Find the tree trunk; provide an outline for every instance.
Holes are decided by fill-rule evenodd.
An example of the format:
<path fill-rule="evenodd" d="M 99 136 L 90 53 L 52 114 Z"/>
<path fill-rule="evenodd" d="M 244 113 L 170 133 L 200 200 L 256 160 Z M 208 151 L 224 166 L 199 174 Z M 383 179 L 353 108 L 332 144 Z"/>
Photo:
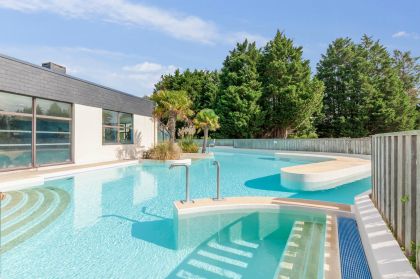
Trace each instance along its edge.
<path fill-rule="evenodd" d="M 175 142 L 176 123 L 176 113 L 171 112 L 169 116 L 168 123 L 168 127 L 170 138 L 170 142 L 173 143 Z"/>
<path fill-rule="evenodd" d="M 285 139 L 287 139 L 288 135 L 288 129 L 286 128 L 280 128 L 279 131 L 279 137 Z"/>
<path fill-rule="evenodd" d="M 206 128 L 208 127 L 204 128 L 204 138 L 203 142 L 202 153 L 206 153 L 207 142 L 208 136 L 208 128 Z"/>

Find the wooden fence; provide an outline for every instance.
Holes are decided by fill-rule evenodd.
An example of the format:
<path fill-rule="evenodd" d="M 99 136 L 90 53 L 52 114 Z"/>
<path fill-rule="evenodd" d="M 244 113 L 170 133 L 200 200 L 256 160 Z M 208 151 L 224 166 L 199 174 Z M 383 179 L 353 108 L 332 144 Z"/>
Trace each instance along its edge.
<path fill-rule="evenodd" d="M 215 146 L 232 146 L 236 148 L 261 149 L 296 151 L 329 152 L 357 154 L 364 154 L 368 155 L 371 154 L 371 142 L 370 138 L 322 138 L 318 139 L 215 139 Z M 197 143 L 202 144 L 202 140 L 197 140 Z M 209 140 L 209 143 L 213 143 L 213 140 Z"/>
<path fill-rule="evenodd" d="M 393 232 L 400 245 L 405 248 L 407 256 L 417 256 L 417 272 L 420 273 L 420 182 L 420 130 L 397 133 L 381 134 L 372 137 L 372 200 Z"/>

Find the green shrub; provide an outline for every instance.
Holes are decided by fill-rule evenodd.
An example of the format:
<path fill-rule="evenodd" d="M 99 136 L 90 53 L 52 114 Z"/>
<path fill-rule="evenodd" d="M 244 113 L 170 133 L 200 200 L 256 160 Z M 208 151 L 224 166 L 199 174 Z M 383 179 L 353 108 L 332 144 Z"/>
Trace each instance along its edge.
<path fill-rule="evenodd" d="M 176 160 L 180 159 L 181 153 L 181 148 L 177 145 L 179 144 L 168 142 L 170 141 L 166 141 L 158 144 L 154 147 L 144 153 L 144 158 L 146 159 L 163 160 Z"/>
<path fill-rule="evenodd" d="M 195 143 L 193 139 L 189 137 L 187 137 L 182 139 L 178 142 L 180 149 L 181 147 L 182 152 L 189 153 L 198 153 L 199 149 L 199 146 Z"/>

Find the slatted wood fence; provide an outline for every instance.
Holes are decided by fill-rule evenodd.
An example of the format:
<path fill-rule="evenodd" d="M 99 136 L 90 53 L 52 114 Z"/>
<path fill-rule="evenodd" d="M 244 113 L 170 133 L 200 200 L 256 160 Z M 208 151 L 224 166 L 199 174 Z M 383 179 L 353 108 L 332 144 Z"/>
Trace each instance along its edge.
<path fill-rule="evenodd" d="M 405 248 L 406 256 L 416 255 L 417 259 L 417 271 L 420 275 L 420 163 L 420 130 L 397 133 L 381 134 L 372 137 L 372 199 L 376 206 L 383 216 L 384 220 L 388 223 L 400 245 Z"/>
<path fill-rule="evenodd" d="M 329 152 L 357 154 L 364 154 L 369 155 L 371 152 L 371 142 L 370 138 L 322 138 L 318 139 L 215 139 L 215 146 L 232 146 L 236 148 L 261 149 L 296 151 Z M 202 144 L 202 140 L 197 140 L 197 143 Z M 213 143 L 213 140 L 209 140 L 209 143 Z"/>

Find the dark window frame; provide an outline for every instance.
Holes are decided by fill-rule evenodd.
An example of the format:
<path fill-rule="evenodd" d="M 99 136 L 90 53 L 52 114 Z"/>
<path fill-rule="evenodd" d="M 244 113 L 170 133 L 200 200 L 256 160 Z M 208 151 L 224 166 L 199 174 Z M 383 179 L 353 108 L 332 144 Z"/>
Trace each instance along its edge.
<path fill-rule="evenodd" d="M 0 115 L 19 116 L 31 118 L 32 123 L 31 136 L 31 157 L 32 155 L 30 166 L 15 167 L 9 168 L 1 168 L 0 172 L 13 171 L 13 170 L 28 169 L 39 167 L 61 165 L 70 164 L 74 163 L 73 153 L 74 143 L 73 145 L 74 127 L 74 116 L 73 114 L 74 106 L 72 103 L 56 100 L 44 98 L 39 98 L 34 96 L 30 96 L 13 92 L 5 91 L 0 89 L 0 94 L 3 93 L 16 95 L 31 98 L 32 104 L 32 113 L 11 112 L 5 111 L 0 111 Z M 42 119 L 53 119 L 58 120 L 69 121 L 69 143 L 63 144 L 61 145 L 69 145 L 69 159 L 68 161 L 53 163 L 42 164 L 38 164 L 36 159 L 37 153 L 37 132 L 36 126 L 37 118 Z M 37 105 L 36 101 L 39 99 L 46 100 L 55 102 L 64 103 L 70 105 L 70 112 L 69 117 L 60 117 L 44 115 L 37 115 Z M 46 144 L 38 144 L 40 147 Z M 57 145 L 55 144 L 49 144 L 52 145 Z"/>
<path fill-rule="evenodd" d="M 103 108 L 102 111 L 102 145 L 130 145 L 134 144 L 134 139 L 133 135 L 134 127 L 134 115 L 131 113 L 122 112 L 118 111 L 115 111 Z M 131 126 L 132 124 L 131 131 L 131 138 L 129 142 L 122 142 L 120 138 L 120 134 L 121 130 L 122 127 L 120 122 L 121 114 L 130 115 L 131 117 Z M 115 125 L 110 125 L 104 124 L 104 111 L 112 112 L 117 114 L 117 124 Z M 117 137 L 116 142 L 106 142 L 105 139 L 105 129 L 116 129 L 117 131 Z"/>

